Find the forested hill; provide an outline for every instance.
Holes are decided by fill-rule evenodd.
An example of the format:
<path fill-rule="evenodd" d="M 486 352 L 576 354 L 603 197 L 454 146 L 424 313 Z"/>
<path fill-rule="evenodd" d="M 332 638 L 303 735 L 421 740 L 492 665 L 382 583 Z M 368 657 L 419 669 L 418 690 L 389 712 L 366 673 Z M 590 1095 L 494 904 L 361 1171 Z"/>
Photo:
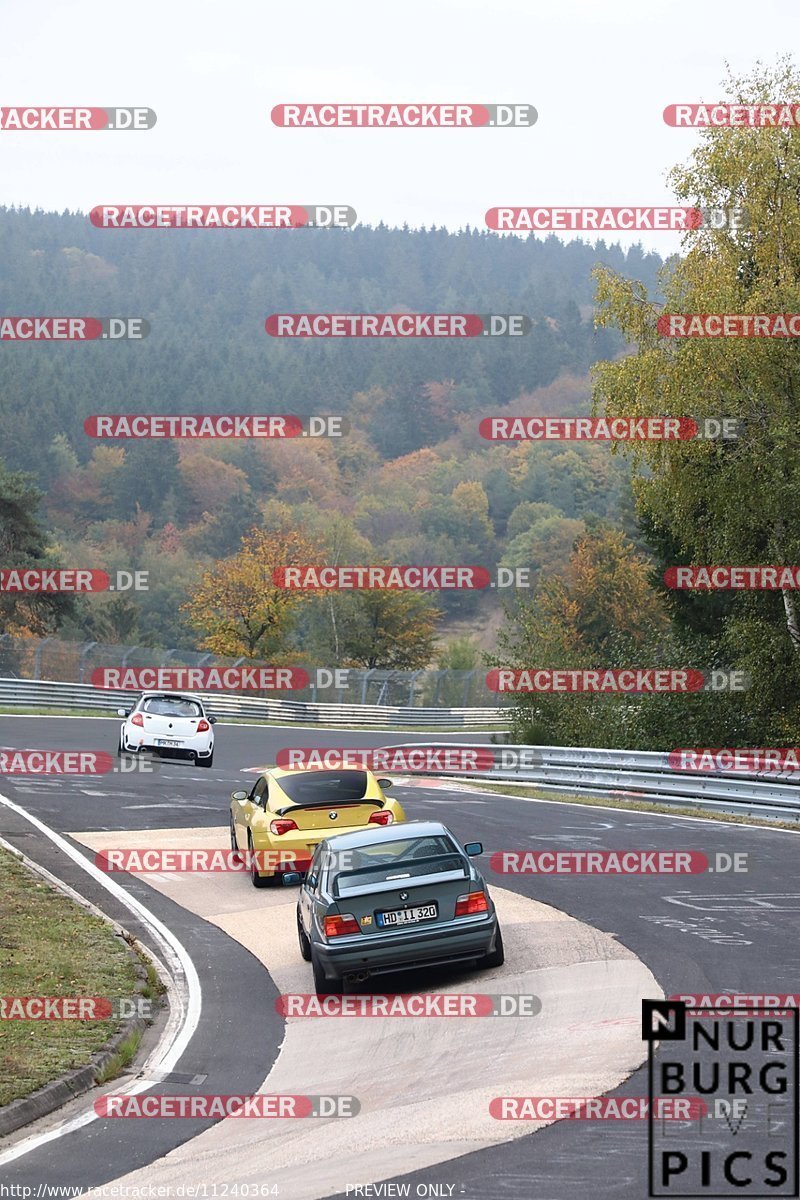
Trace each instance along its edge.
<path fill-rule="evenodd" d="M 592 268 L 598 260 L 653 286 L 660 258 L 615 246 L 498 236 L 490 233 L 358 227 L 352 231 L 103 230 L 92 227 L 86 215 L 0 208 L 0 315 L 141 316 L 152 324 L 147 341 L 129 344 L 1 344 L 0 349 L 0 421 L 3 459 L 10 468 L 36 469 L 43 487 L 62 464 L 49 458 L 52 437 L 63 432 L 80 463 L 86 463 L 94 445 L 83 435 L 82 420 L 91 412 L 352 412 L 355 396 L 372 392 L 370 403 L 357 405 L 358 426 L 384 460 L 434 444 L 454 430 L 454 414 L 482 414 L 551 382 L 564 370 L 580 376 L 594 359 L 611 356 L 619 347 L 612 333 L 595 334 L 591 326 Z M 401 309 L 414 311 L 526 313 L 535 323 L 525 338 L 285 341 L 267 337 L 263 321 L 270 312 L 386 312 Z M 448 381 L 447 404 L 428 385 Z"/>
<path fill-rule="evenodd" d="M 60 562 L 150 572 L 150 590 L 129 598 L 81 600 L 61 636 L 168 646 L 197 644 L 182 607 L 205 569 L 238 553 L 248 530 L 286 521 L 317 539 L 339 561 L 506 564 L 531 568 L 535 579 L 564 567 L 586 522 L 602 517 L 634 534 L 626 461 L 604 443 L 488 443 L 477 433 L 480 419 L 490 413 L 582 414 L 589 410 L 588 366 L 596 359 L 614 357 L 623 347 L 617 334 L 592 330 L 593 266 L 600 260 L 653 288 L 660 259 L 613 246 L 501 237 L 483 232 L 366 228 L 349 231 L 98 230 L 83 215 L 0 210 L 0 316 L 128 316 L 149 320 L 152 330 L 144 342 L 0 342 L 0 494 L 4 471 L 29 471 L 44 494 L 38 517 Z M 263 322 L 273 312 L 389 312 L 402 311 L 523 314 L 533 319 L 531 334 L 518 338 L 285 340 L 268 337 Z M 85 436 L 84 417 L 102 413 L 341 414 L 350 419 L 350 433 L 341 439 L 133 441 L 103 442 Z M 442 637 L 463 621 L 490 646 L 500 610 L 489 595 L 441 592 Z M 303 629 L 304 644 L 317 644 L 318 662 L 339 661 L 325 625 Z"/>

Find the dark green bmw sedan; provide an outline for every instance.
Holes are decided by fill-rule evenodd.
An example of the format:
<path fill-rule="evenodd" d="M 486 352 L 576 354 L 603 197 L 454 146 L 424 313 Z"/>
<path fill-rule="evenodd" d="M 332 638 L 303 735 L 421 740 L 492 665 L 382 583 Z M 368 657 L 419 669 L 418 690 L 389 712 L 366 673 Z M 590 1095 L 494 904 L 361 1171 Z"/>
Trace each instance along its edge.
<path fill-rule="evenodd" d="M 405 822 L 401 827 L 378 827 L 325 839 L 318 844 L 301 889 L 297 909 L 297 927 L 301 955 L 312 964 L 315 991 L 319 994 L 341 994 L 346 983 L 361 981 L 393 971 L 472 961 L 482 968 L 500 966 L 504 960 L 502 936 L 488 887 L 471 859 L 482 853 L 481 843 L 460 844 L 443 824 L 429 821 Z M 295 872 L 284 877 L 286 884 L 301 880 Z"/>

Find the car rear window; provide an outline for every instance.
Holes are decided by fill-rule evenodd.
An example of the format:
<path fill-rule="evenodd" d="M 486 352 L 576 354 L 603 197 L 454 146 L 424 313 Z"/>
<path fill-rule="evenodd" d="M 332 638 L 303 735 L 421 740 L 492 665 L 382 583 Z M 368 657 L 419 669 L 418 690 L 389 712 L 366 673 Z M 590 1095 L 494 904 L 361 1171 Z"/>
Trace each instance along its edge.
<path fill-rule="evenodd" d="M 202 715 L 201 707 L 197 702 L 179 697 L 152 697 L 145 700 L 142 705 L 142 711 L 151 715 L 185 718 L 196 718 Z"/>
<path fill-rule="evenodd" d="M 377 883 L 383 883 L 423 875 L 466 870 L 464 857 L 452 840 L 443 834 L 409 839 L 400 839 L 331 853 L 329 865 L 330 877 L 338 894 Z"/>
<path fill-rule="evenodd" d="M 344 770 L 337 772 L 299 772 L 281 777 L 278 781 L 282 790 L 293 802 L 303 805 L 324 804 L 364 798 L 367 787 L 367 776 L 364 770 Z"/>

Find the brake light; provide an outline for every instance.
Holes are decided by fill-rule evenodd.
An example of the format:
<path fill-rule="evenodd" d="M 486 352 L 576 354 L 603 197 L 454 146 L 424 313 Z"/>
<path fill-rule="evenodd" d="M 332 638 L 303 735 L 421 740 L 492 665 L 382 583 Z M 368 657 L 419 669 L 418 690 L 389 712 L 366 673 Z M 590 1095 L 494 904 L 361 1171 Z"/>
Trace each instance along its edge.
<path fill-rule="evenodd" d="M 374 812 L 369 818 L 368 823 L 384 826 L 390 825 L 394 819 L 392 812 L 387 810 Z"/>
<path fill-rule="evenodd" d="M 270 824 L 270 831 L 273 835 L 278 836 L 282 835 L 290 831 L 298 828 L 294 820 L 287 818 L 273 820 Z"/>
<path fill-rule="evenodd" d="M 210 725 L 205 719 L 201 719 L 197 726 L 197 732 L 204 732 L 210 730 Z"/>
<path fill-rule="evenodd" d="M 488 911 L 488 900 L 486 895 L 483 891 L 479 891 L 463 895 L 457 898 L 455 909 L 455 917 L 470 915 Z"/>
<path fill-rule="evenodd" d="M 329 938 L 360 932 L 360 927 L 358 922 L 352 914 L 339 914 L 331 916 L 326 916 L 324 922 L 324 928 L 325 936 Z"/>
<path fill-rule="evenodd" d="M 131 724 L 144 728 L 143 727 L 144 724 L 142 715 L 139 713 L 135 713 L 131 718 Z"/>

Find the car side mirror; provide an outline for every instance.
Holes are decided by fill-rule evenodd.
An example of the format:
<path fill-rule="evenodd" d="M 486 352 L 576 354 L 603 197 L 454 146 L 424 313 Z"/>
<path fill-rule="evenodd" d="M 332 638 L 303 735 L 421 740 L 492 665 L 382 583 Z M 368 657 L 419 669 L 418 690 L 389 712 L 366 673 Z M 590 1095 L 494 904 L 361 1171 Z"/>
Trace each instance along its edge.
<path fill-rule="evenodd" d="M 301 872 L 285 872 L 282 877 L 282 882 L 284 886 L 288 886 L 296 884 L 300 882 L 302 878 Z"/>
<path fill-rule="evenodd" d="M 318 878 L 316 873 L 311 873 L 307 875 L 306 881 L 309 888 L 316 888 Z"/>
<path fill-rule="evenodd" d="M 478 856 L 483 853 L 483 846 L 481 842 L 471 842 L 465 844 L 464 848 L 467 855 L 471 857 Z"/>
<path fill-rule="evenodd" d="M 207 718 L 210 725 L 213 725 L 217 723 L 217 718 L 214 716 L 210 716 Z"/>
<path fill-rule="evenodd" d="M 117 716 L 125 718 L 129 716 L 131 710 L 123 708 L 117 708 Z"/>
<path fill-rule="evenodd" d="M 243 790 L 236 790 L 231 795 L 231 799 L 236 801 L 243 802 L 248 799 L 248 793 Z"/>
<path fill-rule="evenodd" d="M 385 791 L 393 787 L 393 781 L 389 779 L 377 779 L 378 786 Z"/>

